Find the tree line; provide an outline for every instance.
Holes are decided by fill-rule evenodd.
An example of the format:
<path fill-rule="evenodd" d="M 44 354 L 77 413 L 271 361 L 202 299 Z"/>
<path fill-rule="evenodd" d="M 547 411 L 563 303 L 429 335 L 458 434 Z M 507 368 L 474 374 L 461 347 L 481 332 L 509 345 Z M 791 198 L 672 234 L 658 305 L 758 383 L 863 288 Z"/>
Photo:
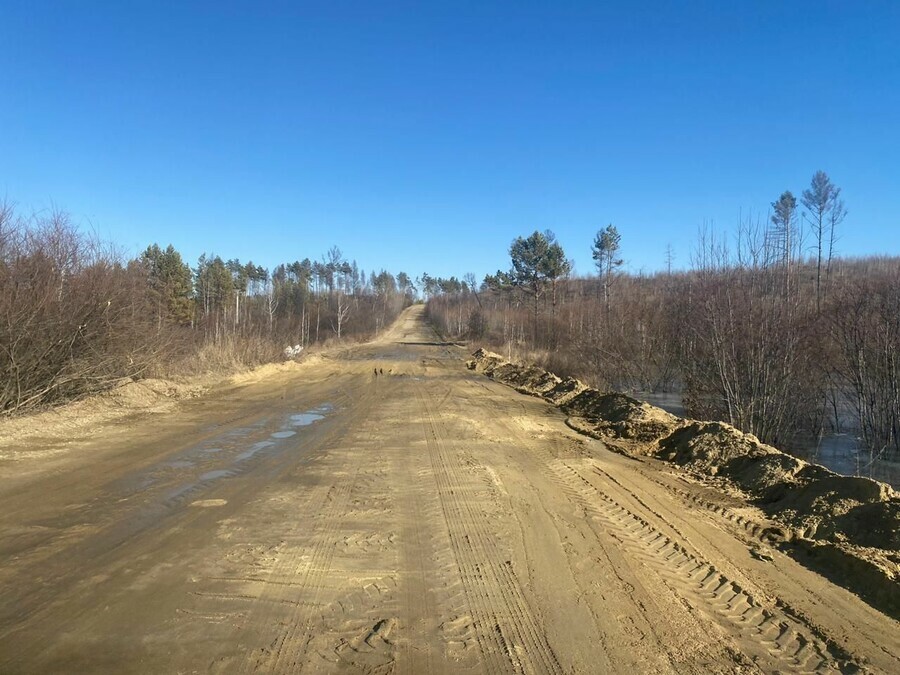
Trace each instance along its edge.
<path fill-rule="evenodd" d="M 0 203 L 0 415 L 69 400 L 107 388 L 125 377 L 165 376 L 170 374 L 232 369 L 278 359 L 287 345 L 305 347 L 332 339 L 369 337 L 390 323 L 416 297 L 417 283 L 403 272 L 362 271 L 335 246 L 318 260 L 305 258 L 270 268 L 204 253 L 192 268 L 173 246 L 150 245 L 137 257 L 124 256 L 111 245 L 79 232 L 65 212 L 55 211 L 23 218 L 10 203 Z"/>
<path fill-rule="evenodd" d="M 847 214 L 840 190 L 824 172 L 818 171 L 799 200 L 786 190 L 773 202 L 767 216 L 744 216 L 732 233 L 722 236 L 706 228 L 699 231 L 688 270 L 673 270 L 669 249 L 666 270 L 650 275 L 623 272 L 621 236 L 613 224 L 599 231 L 590 246 L 597 275 L 576 277 L 553 233 L 539 231 L 511 242 L 509 270 L 487 275 L 481 284 L 431 296 L 427 305 L 430 318 L 446 333 L 485 343 L 510 358 L 535 361 L 560 374 L 579 377 L 605 389 L 680 393 L 690 417 L 724 420 L 786 450 L 805 445 L 829 432 L 852 430 L 861 436 L 872 457 L 900 457 L 900 257 L 841 258 L 837 253 L 840 228 Z"/>

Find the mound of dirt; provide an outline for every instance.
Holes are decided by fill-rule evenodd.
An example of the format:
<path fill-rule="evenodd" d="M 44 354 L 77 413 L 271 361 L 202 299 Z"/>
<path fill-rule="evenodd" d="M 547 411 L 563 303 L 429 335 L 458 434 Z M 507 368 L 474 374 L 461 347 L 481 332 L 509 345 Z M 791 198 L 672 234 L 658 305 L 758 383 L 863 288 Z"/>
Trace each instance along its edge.
<path fill-rule="evenodd" d="M 569 377 L 562 380 L 552 388 L 543 393 L 542 397 L 557 406 L 563 406 L 588 388 L 586 384 L 574 378 Z"/>
<path fill-rule="evenodd" d="M 264 364 L 260 366 L 233 374 L 227 380 L 232 384 L 249 384 L 259 382 L 273 376 L 297 370 L 301 367 L 319 363 L 323 360 L 322 355 L 318 353 L 314 354 L 307 352 L 296 360 L 290 360 L 282 362 Z"/>
<path fill-rule="evenodd" d="M 81 436 L 90 435 L 98 424 L 117 420 L 135 412 L 149 412 L 156 413 L 168 411 L 179 400 L 201 396 L 207 390 L 201 383 L 188 384 L 153 378 L 138 380 L 124 378 L 113 387 L 102 393 L 49 410 L 0 420 L 0 459 L 21 459 L 55 453 L 49 446 L 56 440 L 67 443 Z M 44 451 L 25 451 L 21 449 L 22 442 L 37 437 L 48 440 Z"/>
<path fill-rule="evenodd" d="M 789 527 L 795 536 L 893 550 L 900 548 L 900 500 L 890 486 L 867 478 L 840 476 L 821 466 L 812 465 L 760 442 L 752 434 L 745 434 L 725 423 L 692 422 L 660 441 L 657 456 L 700 473 L 724 477 L 751 496 L 772 517 Z"/>
<path fill-rule="evenodd" d="M 177 400 L 199 397 L 205 390 L 202 386 L 182 384 L 166 380 L 148 378 L 140 380 L 125 380 L 117 387 L 100 395 L 100 399 L 106 401 L 113 406 L 138 409 L 143 408 L 152 408 L 157 405 L 172 400 Z"/>
<path fill-rule="evenodd" d="M 744 433 L 728 424 L 720 422 L 700 422 L 692 421 L 660 441 L 657 456 L 666 460 L 708 475 L 724 475 L 730 478 L 743 489 L 756 493 L 761 493 L 787 481 L 792 481 L 797 473 L 806 463 L 760 442 L 754 435 Z"/>
<path fill-rule="evenodd" d="M 495 367 L 501 364 L 507 363 L 505 359 L 498 354 L 486 351 L 482 348 L 473 353 L 473 359 L 469 360 L 466 364 L 468 368 L 484 374 L 491 377 Z"/>
<path fill-rule="evenodd" d="M 506 383 L 518 389 L 524 393 L 528 393 L 534 395 L 541 395 L 557 386 L 562 381 L 557 376 L 537 367 L 532 366 L 509 373 Z"/>
<path fill-rule="evenodd" d="M 896 551 L 900 551 L 900 499 L 895 498 L 861 505 L 851 509 L 833 521 L 834 530 L 830 530 L 832 523 L 825 522 L 823 529 L 825 534 L 829 534 L 833 537 L 845 532 L 848 539 L 862 546 Z"/>
<path fill-rule="evenodd" d="M 619 393 L 603 393 L 574 378 L 562 379 L 552 373 L 535 366 L 516 365 L 506 361 L 497 354 L 479 348 L 468 363 L 467 367 L 513 387 L 518 391 L 543 398 L 564 410 L 570 417 L 570 425 L 585 433 L 602 439 L 618 448 L 620 442 L 626 442 L 632 451 L 640 452 L 634 442 L 651 443 L 668 434 L 682 421 L 661 409 Z"/>
<path fill-rule="evenodd" d="M 882 569 L 890 582 L 900 577 L 900 566 L 891 562 L 900 548 L 900 497 L 890 486 L 865 478 L 840 476 L 823 467 L 807 463 L 758 440 L 754 435 L 743 432 L 726 423 L 684 420 L 624 394 L 599 392 L 572 378 L 562 379 L 537 367 L 511 364 L 500 355 L 479 349 L 467 367 L 524 392 L 541 397 L 568 413 L 568 426 L 603 441 L 612 449 L 634 455 L 652 455 L 680 466 L 698 476 L 726 481 L 786 528 L 788 538 L 841 548 L 841 556 L 862 558 Z"/>
<path fill-rule="evenodd" d="M 801 481 L 790 490 L 785 490 L 781 498 L 769 505 L 767 510 L 775 512 L 779 519 L 794 526 L 799 533 L 808 538 L 822 539 L 839 543 L 845 542 L 863 546 L 894 550 L 900 550 L 900 497 L 887 485 L 865 478 L 843 476 L 832 474 L 827 477 L 806 481 Z"/>
<path fill-rule="evenodd" d="M 653 443 L 671 433 L 682 420 L 659 408 L 620 393 L 602 393 L 594 389 L 586 389 L 561 406 L 564 411 L 572 417 L 578 417 L 590 421 L 596 433 L 616 439 Z"/>

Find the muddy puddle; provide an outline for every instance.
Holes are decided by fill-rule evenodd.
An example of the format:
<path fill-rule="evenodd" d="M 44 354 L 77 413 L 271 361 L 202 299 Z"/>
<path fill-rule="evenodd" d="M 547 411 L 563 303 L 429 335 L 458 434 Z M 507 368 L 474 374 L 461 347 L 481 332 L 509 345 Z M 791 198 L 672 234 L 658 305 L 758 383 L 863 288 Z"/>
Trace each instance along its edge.
<path fill-rule="evenodd" d="M 265 418 L 254 424 L 230 429 L 147 468 L 135 472 L 113 486 L 113 491 L 119 498 L 125 498 L 143 492 L 145 516 L 186 501 L 199 498 L 199 493 L 209 491 L 217 482 L 238 476 L 256 466 L 263 457 L 291 451 L 306 430 L 334 412 L 332 404 L 325 404 L 278 418 Z M 154 492 L 158 493 L 156 497 L 146 495 Z"/>
<path fill-rule="evenodd" d="M 332 407 L 327 405 L 301 413 L 294 414 L 290 416 L 290 425 L 293 427 L 305 427 L 323 419 L 331 411 Z M 284 432 L 293 434 L 297 432 Z"/>

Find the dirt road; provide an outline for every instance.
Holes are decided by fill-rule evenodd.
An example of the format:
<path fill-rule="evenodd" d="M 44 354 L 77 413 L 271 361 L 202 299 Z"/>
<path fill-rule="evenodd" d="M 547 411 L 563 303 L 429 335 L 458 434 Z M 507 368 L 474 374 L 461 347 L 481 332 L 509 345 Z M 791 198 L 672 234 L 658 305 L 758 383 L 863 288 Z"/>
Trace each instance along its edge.
<path fill-rule="evenodd" d="M 619 456 L 566 427 L 561 411 L 464 369 L 465 350 L 442 343 L 412 307 L 383 339 L 250 385 L 226 388 L 184 404 L 172 415 L 148 415 L 108 427 L 50 457 L 0 462 L 0 672 L 429 673 L 678 673 L 866 670 L 900 673 L 900 629 L 897 622 L 777 551 L 761 552 L 738 523 L 696 503 L 696 487 L 662 464 Z"/>

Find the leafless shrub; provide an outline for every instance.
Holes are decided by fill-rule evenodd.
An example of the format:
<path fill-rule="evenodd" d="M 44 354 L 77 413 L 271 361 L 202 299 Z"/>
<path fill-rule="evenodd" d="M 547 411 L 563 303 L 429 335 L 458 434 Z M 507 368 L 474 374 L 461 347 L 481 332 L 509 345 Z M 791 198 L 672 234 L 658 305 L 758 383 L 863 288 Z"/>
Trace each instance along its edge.
<path fill-rule="evenodd" d="M 129 270 L 95 241 L 81 234 L 73 227 L 66 214 L 55 211 L 45 215 L 36 215 L 27 222 L 14 221 L 14 228 L 4 228 L 0 270 L 0 410 L 4 413 L 75 397 L 101 389 L 123 376 L 139 375 L 156 350 L 141 325 L 143 299 L 135 293 Z"/>
<path fill-rule="evenodd" d="M 860 432 L 870 453 L 870 462 L 878 457 L 888 455 L 900 456 L 900 266 L 895 262 L 886 269 L 874 271 L 845 285 L 840 294 L 829 310 L 832 333 L 839 355 L 835 365 L 836 375 L 840 388 L 847 398 L 858 419 Z"/>

